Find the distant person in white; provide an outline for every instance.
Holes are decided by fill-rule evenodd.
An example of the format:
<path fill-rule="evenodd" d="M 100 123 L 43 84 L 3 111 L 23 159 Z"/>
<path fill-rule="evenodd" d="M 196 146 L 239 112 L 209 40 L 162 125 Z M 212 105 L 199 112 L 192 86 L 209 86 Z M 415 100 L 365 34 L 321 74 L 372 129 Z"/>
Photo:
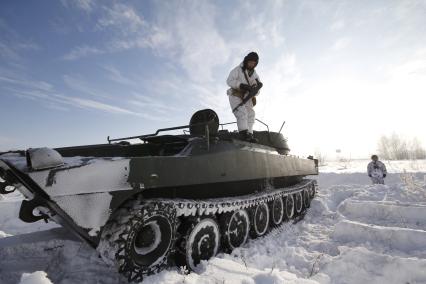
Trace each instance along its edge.
<path fill-rule="evenodd" d="M 259 77 L 256 72 L 255 68 L 259 62 L 259 58 L 258 54 L 254 52 L 250 52 L 244 59 L 242 63 L 235 67 L 230 73 L 227 80 L 227 83 L 230 88 L 227 93 L 232 110 L 241 103 L 244 97 L 248 95 L 249 91 L 257 86 L 260 87 L 263 85 L 260 81 Z M 238 129 L 241 139 L 251 142 L 258 142 L 253 136 L 253 125 L 255 121 L 255 112 L 253 109 L 256 103 L 256 97 L 253 98 L 240 107 L 234 112 L 237 122 Z"/>
<path fill-rule="evenodd" d="M 372 161 L 368 164 L 367 169 L 368 176 L 370 177 L 374 185 L 375 184 L 384 184 L 384 178 L 386 177 L 387 173 L 386 166 L 382 162 L 378 160 L 378 156 L 376 155 L 372 155 L 371 157 Z"/>

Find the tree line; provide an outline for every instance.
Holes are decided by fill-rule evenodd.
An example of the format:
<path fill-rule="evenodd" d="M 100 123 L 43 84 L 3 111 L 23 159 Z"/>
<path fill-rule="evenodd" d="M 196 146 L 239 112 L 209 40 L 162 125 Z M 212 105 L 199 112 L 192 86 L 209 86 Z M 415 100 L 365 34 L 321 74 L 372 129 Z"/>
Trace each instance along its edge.
<path fill-rule="evenodd" d="M 379 139 L 378 146 L 378 152 L 381 159 L 394 160 L 422 159 L 426 159 L 426 152 L 418 138 L 414 138 L 410 139 L 403 138 L 395 133 L 392 134 L 388 136 L 384 135 Z"/>

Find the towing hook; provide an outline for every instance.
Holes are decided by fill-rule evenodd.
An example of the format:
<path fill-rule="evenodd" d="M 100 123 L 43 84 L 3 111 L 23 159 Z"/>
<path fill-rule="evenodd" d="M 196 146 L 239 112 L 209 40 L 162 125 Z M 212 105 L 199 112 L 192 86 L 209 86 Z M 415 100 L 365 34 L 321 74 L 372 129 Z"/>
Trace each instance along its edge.
<path fill-rule="evenodd" d="M 45 207 L 43 201 L 39 198 L 35 197 L 34 199 L 30 200 L 23 200 L 21 204 L 21 207 L 19 213 L 19 218 L 23 221 L 27 223 L 31 223 L 36 222 L 40 220 L 44 220 L 47 224 L 48 217 L 46 214 L 39 212 L 41 214 L 37 215 L 34 214 L 34 210 L 38 207 Z"/>
<path fill-rule="evenodd" d="M 17 189 L 13 186 L 12 186 L 6 182 L 0 182 L 0 194 L 5 194 L 3 195 L 8 194 L 13 192 Z"/>
<path fill-rule="evenodd" d="M 2 168 L 0 168 L 0 194 L 8 194 L 14 192 L 16 188 L 10 183 L 10 178 L 7 172 L 7 171 Z"/>

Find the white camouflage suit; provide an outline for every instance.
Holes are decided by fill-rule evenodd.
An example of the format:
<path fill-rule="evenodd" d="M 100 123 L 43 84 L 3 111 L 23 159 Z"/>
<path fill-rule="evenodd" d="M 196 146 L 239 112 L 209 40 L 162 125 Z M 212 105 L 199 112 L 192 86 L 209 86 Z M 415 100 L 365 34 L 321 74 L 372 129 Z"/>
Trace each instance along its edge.
<path fill-rule="evenodd" d="M 386 166 L 380 161 L 375 161 L 377 162 L 372 161 L 368 164 L 367 168 L 367 172 L 369 176 L 370 176 L 373 183 L 374 184 L 384 184 L 384 175 L 388 175 L 387 174 Z"/>
<path fill-rule="evenodd" d="M 254 69 L 250 77 L 246 69 L 245 72 L 249 81 L 248 83 L 245 77 L 242 68 L 244 63 L 242 63 L 233 69 L 228 76 L 227 83 L 230 88 L 227 91 L 227 93 L 232 110 L 243 100 L 239 97 L 232 94 L 241 90 L 239 88 L 240 84 L 248 84 L 252 86 L 257 84 L 256 79 L 260 81 L 259 77 Z M 238 108 L 234 113 L 237 120 L 238 131 L 248 130 L 249 133 L 253 133 L 253 127 L 255 120 L 255 112 L 253 108 L 252 100 L 248 100 L 246 104 Z M 247 95 L 248 91 L 244 94 Z"/>

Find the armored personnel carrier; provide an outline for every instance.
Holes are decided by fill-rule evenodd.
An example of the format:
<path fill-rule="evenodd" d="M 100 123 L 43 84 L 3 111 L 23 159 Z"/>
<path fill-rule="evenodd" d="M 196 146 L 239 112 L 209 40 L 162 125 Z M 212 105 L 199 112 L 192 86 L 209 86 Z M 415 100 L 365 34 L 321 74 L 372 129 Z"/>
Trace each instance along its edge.
<path fill-rule="evenodd" d="M 248 239 L 264 235 L 272 228 L 278 226 L 283 222 L 304 214 L 315 194 L 316 188 L 315 182 L 304 177 L 318 174 L 318 162 L 311 157 L 307 159 L 291 156 L 286 141 L 281 133 L 266 131 L 254 132 L 259 143 L 249 143 L 238 139 L 238 133 L 224 130 L 215 112 L 207 109 L 196 112 L 191 119 L 189 125 L 160 129 L 154 134 L 111 139 L 105 144 L 50 149 L 37 148 L 0 154 L 0 194 L 8 194 L 18 189 L 24 196 L 19 215 L 24 222 L 35 222 L 41 220 L 53 220 L 76 234 L 99 252 L 104 261 L 114 266 L 131 281 L 141 281 L 145 275 L 156 273 L 170 264 L 185 265 L 193 271 L 202 260 L 207 260 L 221 251 L 229 252 L 245 243 Z M 159 133 L 183 130 L 183 134 L 175 135 Z M 129 143 L 134 139 L 139 139 L 140 143 Z"/>

